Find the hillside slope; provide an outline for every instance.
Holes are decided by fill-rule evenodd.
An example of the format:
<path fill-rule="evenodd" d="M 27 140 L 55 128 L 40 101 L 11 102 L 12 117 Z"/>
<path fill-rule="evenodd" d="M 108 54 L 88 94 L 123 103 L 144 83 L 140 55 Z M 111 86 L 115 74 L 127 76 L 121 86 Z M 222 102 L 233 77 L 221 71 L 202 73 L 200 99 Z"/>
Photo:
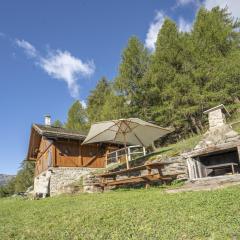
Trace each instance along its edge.
<path fill-rule="evenodd" d="M 0 200 L 0 239 L 82 239 L 93 240 L 104 239 L 124 240 L 131 239 L 165 239 L 169 240 L 174 239 L 233 239 L 234 236 L 240 237 L 240 200 L 240 186 L 208 192 L 192 192 L 173 194 L 168 194 L 159 188 L 144 190 L 119 191 L 100 194 L 84 194 L 77 196 L 64 196 L 35 201 L 9 198 Z"/>

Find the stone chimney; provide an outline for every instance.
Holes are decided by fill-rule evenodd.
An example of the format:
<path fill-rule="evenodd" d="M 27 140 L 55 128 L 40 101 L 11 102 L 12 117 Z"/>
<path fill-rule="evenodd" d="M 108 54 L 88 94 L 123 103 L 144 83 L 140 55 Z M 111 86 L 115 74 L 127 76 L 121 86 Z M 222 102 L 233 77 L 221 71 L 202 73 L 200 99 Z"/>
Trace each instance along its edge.
<path fill-rule="evenodd" d="M 51 126 L 51 116 L 49 115 L 45 115 L 45 125 L 47 126 Z"/>
<path fill-rule="evenodd" d="M 204 134 L 201 140 L 198 144 L 194 149 L 196 150 L 198 149 L 202 149 L 210 147 L 214 147 L 220 144 L 239 141 L 240 139 L 240 135 L 235 131 L 234 131 L 230 125 L 226 123 L 226 117 L 230 116 L 229 112 L 227 110 L 222 103 L 221 105 L 217 106 L 206 111 L 203 113 L 208 114 L 209 128 L 209 130 Z"/>
<path fill-rule="evenodd" d="M 226 117 L 231 115 L 229 113 L 223 104 L 222 104 L 215 107 L 205 111 L 204 114 L 208 114 L 209 128 L 210 131 L 215 129 L 221 127 L 226 124 Z"/>

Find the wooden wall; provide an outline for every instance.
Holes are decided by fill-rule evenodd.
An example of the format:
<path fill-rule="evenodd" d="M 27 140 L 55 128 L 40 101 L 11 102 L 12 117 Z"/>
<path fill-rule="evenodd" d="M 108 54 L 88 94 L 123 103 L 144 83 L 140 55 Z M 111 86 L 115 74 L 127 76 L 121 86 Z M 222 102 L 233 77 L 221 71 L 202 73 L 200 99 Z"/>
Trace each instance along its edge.
<path fill-rule="evenodd" d="M 101 168 L 105 167 L 106 154 L 107 148 L 104 146 L 99 146 L 99 144 L 83 145 L 81 145 L 81 142 L 75 141 L 59 141 L 54 144 L 56 148 L 56 161 L 55 159 L 56 166 L 69 167 L 82 167 L 97 168 Z"/>
<path fill-rule="evenodd" d="M 51 141 L 42 137 L 41 140 L 36 162 L 35 169 L 35 175 L 37 175 L 46 170 L 50 167 L 54 165 L 54 160 L 55 156 L 54 151 L 54 146 Z"/>
<path fill-rule="evenodd" d="M 81 145 L 82 142 L 77 140 L 56 140 L 54 141 L 46 139 L 42 137 L 36 162 L 35 176 L 46 170 L 50 167 L 77 167 L 100 168 L 104 168 L 106 165 L 106 156 L 107 152 L 112 151 L 118 149 L 117 147 L 105 144 L 95 144 Z"/>

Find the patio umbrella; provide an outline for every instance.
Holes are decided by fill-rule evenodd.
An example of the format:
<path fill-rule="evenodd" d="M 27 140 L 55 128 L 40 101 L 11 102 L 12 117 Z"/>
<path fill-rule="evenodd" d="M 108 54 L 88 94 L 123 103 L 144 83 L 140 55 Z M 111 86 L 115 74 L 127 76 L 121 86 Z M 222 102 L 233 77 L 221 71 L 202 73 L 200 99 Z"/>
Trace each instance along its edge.
<path fill-rule="evenodd" d="M 147 122 L 137 118 L 129 118 L 127 119 L 123 119 L 107 121 L 99 122 L 92 125 L 88 134 L 86 138 L 83 143 L 84 144 L 100 142 L 112 142 L 123 143 L 125 147 L 125 153 L 126 151 L 126 145 L 129 144 L 144 146 L 148 146 L 152 144 L 154 140 L 155 140 L 173 131 L 172 129 L 167 128 L 163 128 L 154 124 Z M 126 160 L 127 168 L 129 168 L 128 159 L 126 155 Z"/>

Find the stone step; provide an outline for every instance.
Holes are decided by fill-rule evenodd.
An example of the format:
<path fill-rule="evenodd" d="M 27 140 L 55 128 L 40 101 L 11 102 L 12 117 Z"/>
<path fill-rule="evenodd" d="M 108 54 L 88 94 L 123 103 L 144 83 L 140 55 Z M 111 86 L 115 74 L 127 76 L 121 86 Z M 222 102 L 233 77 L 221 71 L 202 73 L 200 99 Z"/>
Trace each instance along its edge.
<path fill-rule="evenodd" d="M 211 177 L 199 179 L 191 181 L 185 182 L 187 183 L 183 186 L 178 188 L 165 190 L 167 191 L 165 192 L 172 193 L 182 192 L 191 191 L 207 191 L 222 188 L 230 186 L 239 185 L 240 183 L 240 174 L 235 174 L 237 175 L 225 176 Z"/>

